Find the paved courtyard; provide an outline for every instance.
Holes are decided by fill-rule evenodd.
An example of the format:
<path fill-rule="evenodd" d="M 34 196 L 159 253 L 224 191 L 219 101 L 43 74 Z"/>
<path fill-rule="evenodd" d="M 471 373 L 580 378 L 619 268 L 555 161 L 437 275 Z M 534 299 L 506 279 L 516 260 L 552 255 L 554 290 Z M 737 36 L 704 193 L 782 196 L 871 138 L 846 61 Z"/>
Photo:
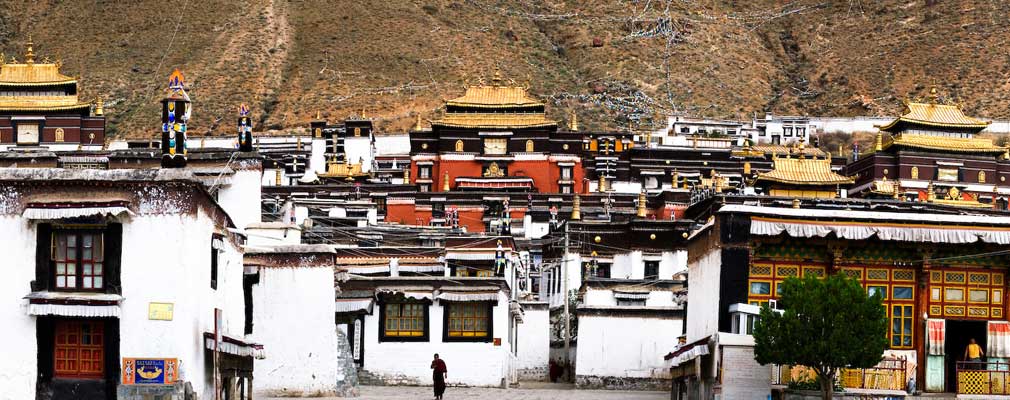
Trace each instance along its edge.
<path fill-rule="evenodd" d="M 638 400 L 665 400 L 670 398 L 670 394 L 661 392 L 621 391 L 595 390 L 578 390 L 559 385 L 552 386 L 541 385 L 545 387 L 512 389 L 476 388 L 460 388 L 450 387 L 443 396 L 444 400 L 458 400 L 467 399 L 490 400 L 504 399 L 515 400 L 566 400 L 570 399 L 589 400 L 619 399 Z M 386 387 L 364 386 L 360 388 L 361 395 L 357 400 L 433 399 L 432 387 L 417 387 L 395 386 Z"/>

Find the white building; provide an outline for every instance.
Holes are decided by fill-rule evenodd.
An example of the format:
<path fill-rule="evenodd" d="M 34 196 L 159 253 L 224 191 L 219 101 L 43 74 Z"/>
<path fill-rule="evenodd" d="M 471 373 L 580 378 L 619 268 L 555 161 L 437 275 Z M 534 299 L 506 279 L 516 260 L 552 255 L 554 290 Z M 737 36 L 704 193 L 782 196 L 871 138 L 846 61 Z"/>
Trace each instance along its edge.
<path fill-rule="evenodd" d="M 512 247 L 510 238 L 501 238 L 504 243 L 501 250 L 491 243 L 499 237 L 448 238 L 446 248 L 421 249 L 388 247 L 337 248 L 336 265 L 351 278 L 341 283 L 336 305 L 338 328 L 349 336 L 353 356 L 362 383 L 384 384 L 429 385 L 433 383 L 430 365 L 434 354 L 438 353 L 448 366 L 447 384 L 496 387 L 517 382 L 518 325 L 522 323 L 522 310 L 513 297 L 513 265 L 508 261 L 501 270 L 497 266 L 498 253 L 511 260 Z"/>
<path fill-rule="evenodd" d="M 811 122 L 809 118 L 804 116 L 780 116 L 770 113 L 766 113 L 763 118 L 754 117 L 751 124 L 753 129 L 751 138 L 754 143 L 787 144 L 796 142 L 803 143 L 810 143 L 810 137 L 814 134 L 815 126 Z"/>
<path fill-rule="evenodd" d="M 256 271 L 252 277 L 253 319 L 250 325 L 250 336 L 271 349 L 271 357 L 256 362 L 256 397 L 319 397 L 355 394 L 356 373 L 345 341 L 341 344 L 333 324 L 335 283 L 333 248 L 325 245 L 261 245 L 249 247 L 245 255 L 246 269 Z"/>
<path fill-rule="evenodd" d="M 253 356 L 261 354 L 261 347 L 247 342 L 244 335 L 246 305 L 243 294 L 242 237 L 230 232 L 234 227 L 227 215 L 192 172 L 181 170 L 100 170 L 26 169 L 0 169 L 0 240 L 4 241 L 8 273 L 0 286 L 8 299 L 0 309 L 8 349 L 0 366 L 0 383 L 5 398 L 100 399 L 117 398 L 137 398 L 131 387 L 119 384 L 125 380 L 166 378 L 178 382 L 165 388 L 176 393 L 193 392 L 201 398 L 213 398 L 215 383 L 213 354 L 215 328 L 221 334 L 220 387 L 233 394 L 251 387 Z M 137 362 L 137 358 L 161 360 L 150 366 Z"/>

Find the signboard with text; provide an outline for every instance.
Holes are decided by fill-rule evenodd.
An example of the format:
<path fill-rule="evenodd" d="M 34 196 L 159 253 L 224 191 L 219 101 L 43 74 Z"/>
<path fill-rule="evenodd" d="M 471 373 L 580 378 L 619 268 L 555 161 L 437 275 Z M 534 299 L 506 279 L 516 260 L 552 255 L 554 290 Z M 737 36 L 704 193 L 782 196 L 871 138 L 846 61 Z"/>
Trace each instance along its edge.
<path fill-rule="evenodd" d="M 175 383 L 178 379 L 178 360 L 175 358 L 123 358 L 122 367 L 122 383 L 125 385 L 162 385 Z"/>

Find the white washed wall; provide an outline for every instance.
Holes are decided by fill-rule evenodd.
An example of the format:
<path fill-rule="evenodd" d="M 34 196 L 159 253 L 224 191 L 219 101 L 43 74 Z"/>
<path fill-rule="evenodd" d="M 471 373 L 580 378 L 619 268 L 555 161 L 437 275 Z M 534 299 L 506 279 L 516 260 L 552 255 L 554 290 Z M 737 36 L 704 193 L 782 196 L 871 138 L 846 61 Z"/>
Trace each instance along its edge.
<path fill-rule="evenodd" d="M 20 216 L 0 215 L 0 243 L 4 243 L 3 248 L 3 261 L 4 278 L 0 280 L 0 323 L 3 327 L 0 331 L 0 336 L 5 346 L 0 367 L 0 399 L 35 399 L 37 363 L 36 325 L 35 318 L 27 315 L 27 302 L 21 298 L 30 293 L 30 282 L 35 278 L 35 255 L 36 229 Z"/>
<path fill-rule="evenodd" d="M 663 356 L 671 351 L 677 343 L 677 337 L 681 331 L 683 320 L 640 317 L 625 317 L 587 315 L 579 317 L 578 351 L 576 369 L 576 375 L 646 378 L 670 378 L 669 370 L 664 364 Z"/>
<path fill-rule="evenodd" d="M 261 196 L 263 171 L 258 168 L 240 169 L 236 170 L 232 177 L 229 185 L 223 185 L 218 195 L 218 202 L 229 215 L 238 229 L 244 229 L 247 225 L 261 221 L 261 205 L 259 200 Z"/>
<path fill-rule="evenodd" d="M 337 381 L 342 378 L 338 363 L 339 352 L 333 318 L 335 310 L 334 301 L 333 269 L 326 267 L 310 268 L 261 268 L 259 284 L 253 286 L 254 312 L 253 340 L 264 345 L 268 358 L 255 361 L 254 389 L 259 396 L 320 396 L 335 395 Z"/>
<path fill-rule="evenodd" d="M 360 159 L 362 166 L 362 171 L 367 172 L 371 170 L 373 156 L 372 153 L 372 143 L 370 138 L 366 136 L 357 137 L 349 136 L 344 139 L 344 148 L 346 156 L 346 160 L 351 164 L 358 163 Z"/>
<path fill-rule="evenodd" d="M 688 319 L 687 340 L 691 342 L 715 334 L 718 330 L 718 320 L 720 287 L 719 283 L 721 274 L 721 250 L 715 249 L 689 265 L 688 284 L 689 282 L 687 314 Z"/>
<path fill-rule="evenodd" d="M 437 300 L 429 309 L 429 342 L 378 342 L 379 318 L 379 311 L 377 307 L 372 314 L 365 317 L 365 361 L 362 369 L 391 381 L 390 378 L 402 383 L 432 385 L 432 371 L 429 367 L 435 352 L 447 363 L 448 376 L 447 383 L 451 385 L 463 384 L 473 386 L 499 386 L 505 376 L 506 362 L 508 355 L 508 300 L 504 294 L 499 294 L 499 300 L 493 311 L 494 319 L 493 323 L 494 337 L 502 338 L 502 346 L 495 346 L 491 343 L 442 342 L 443 324 L 443 307 Z"/>
<path fill-rule="evenodd" d="M 518 327 L 517 335 L 518 359 L 517 367 L 520 371 L 521 376 L 528 378 L 546 379 L 550 349 L 550 332 L 549 311 L 545 306 L 534 309 L 524 307 L 523 321 Z"/>
<path fill-rule="evenodd" d="M 122 264 L 123 297 L 120 326 L 120 357 L 177 357 L 180 361 L 180 378 L 191 382 L 195 391 L 205 398 L 211 398 L 213 394 L 212 372 L 205 365 L 203 332 L 214 332 L 214 308 L 223 309 L 223 332 L 230 337 L 243 338 L 244 316 L 244 302 L 242 288 L 242 254 L 226 239 L 225 250 L 220 254 L 217 290 L 210 288 L 210 249 L 214 223 L 201 211 L 197 217 L 174 215 L 140 216 L 124 222 Z M 149 302 L 168 302 L 174 304 L 173 321 L 152 321 L 147 319 Z"/>

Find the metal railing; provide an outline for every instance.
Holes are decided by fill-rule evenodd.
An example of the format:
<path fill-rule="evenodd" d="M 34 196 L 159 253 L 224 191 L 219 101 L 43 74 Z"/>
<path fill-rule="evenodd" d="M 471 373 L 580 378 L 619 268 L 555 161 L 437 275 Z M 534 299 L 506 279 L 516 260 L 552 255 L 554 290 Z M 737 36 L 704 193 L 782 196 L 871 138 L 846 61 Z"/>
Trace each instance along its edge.
<path fill-rule="evenodd" d="M 970 362 L 958 361 L 956 365 L 957 377 L 957 394 L 1010 395 L 1010 363 L 1004 362 Z"/>

